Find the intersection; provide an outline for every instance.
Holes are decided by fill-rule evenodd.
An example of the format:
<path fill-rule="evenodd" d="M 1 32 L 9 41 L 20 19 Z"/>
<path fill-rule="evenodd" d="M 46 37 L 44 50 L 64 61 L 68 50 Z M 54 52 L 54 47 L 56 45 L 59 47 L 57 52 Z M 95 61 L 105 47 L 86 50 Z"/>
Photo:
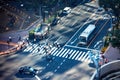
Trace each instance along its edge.
<path fill-rule="evenodd" d="M 103 39 L 111 25 L 110 22 L 111 19 L 108 17 L 104 19 L 104 18 L 102 15 L 106 13 L 102 12 L 98 12 L 97 9 L 96 5 L 91 6 L 92 4 L 91 2 L 90 4 L 80 5 L 74 8 L 71 13 L 64 17 L 62 17 L 60 23 L 56 26 L 54 26 L 52 31 L 49 33 L 50 38 L 45 40 L 39 41 L 35 43 L 29 42 L 31 43 L 27 44 L 25 48 L 17 52 L 13 55 L 9 56 L 1 56 L 1 65 L 7 66 L 5 67 L 2 66 L 1 69 L 5 70 L 3 72 L 4 78 L 0 79 L 3 80 L 7 80 L 9 77 L 9 80 L 19 80 L 17 79 L 24 80 L 69 80 L 89 80 L 95 70 L 95 67 L 89 56 L 89 55 L 88 51 L 93 50 L 94 50 L 94 47 L 97 42 Z M 78 43 L 78 38 L 80 34 L 89 24 L 95 24 L 97 28 L 96 33 L 94 37 L 91 42 L 87 46 L 83 47 L 79 46 Z M 27 65 L 35 67 L 35 68 L 39 69 L 39 74 L 34 77 L 29 77 L 21 76 L 18 74 L 17 73 L 18 68 L 23 65 Z M 50 46 L 47 53 L 43 46 L 49 46 L 45 44 L 49 42 L 52 47 L 50 49 Z M 55 41 L 63 45 L 60 48 L 55 46 L 53 46 L 53 42 L 55 42 Z M 4 63 L 4 62 L 8 61 L 8 64 Z M 99 49 L 100 51 L 100 48 L 103 46 L 100 46 Z M 6 59 L 2 59 L 5 57 L 6 57 Z M 37 49 L 39 48 L 40 50 Z M 10 70 L 9 68 L 10 66 Z M 7 70 L 8 68 L 8 72 Z"/>

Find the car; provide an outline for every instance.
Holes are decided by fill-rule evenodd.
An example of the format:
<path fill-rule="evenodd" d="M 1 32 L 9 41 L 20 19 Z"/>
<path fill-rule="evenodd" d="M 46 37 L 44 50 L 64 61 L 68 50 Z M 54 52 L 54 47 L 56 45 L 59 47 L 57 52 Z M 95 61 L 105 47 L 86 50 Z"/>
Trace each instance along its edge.
<path fill-rule="evenodd" d="M 98 11 L 103 11 L 104 10 L 101 6 L 100 8 L 99 6 Z"/>
<path fill-rule="evenodd" d="M 54 26 L 58 24 L 60 20 L 59 16 L 58 18 L 53 19 L 53 20 L 50 25 L 50 26 Z"/>
<path fill-rule="evenodd" d="M 29 66 L 24 66 L 19 68 L 19 73 L 22 74 L 29 75 L 33 75 L 33 76 L 38 74 L 38 70 L 33 68 Z"/>
<path fill-rule="evenodd" d="M 34 35 L 36 39 L 45 39 L 43 38 L 47 37 L 47 35 L 50 29 L 50 26 L 46 23 L 40 23 L 42 24 L 38 24 L 36 30 L 35 28 L 35 32 Z"/>
<path fill-rule="evenodd" d="M 69 14 L 71 12 L 71 8 L 69 7 L 65 7 L 62 12 L 64 14 Z"/>

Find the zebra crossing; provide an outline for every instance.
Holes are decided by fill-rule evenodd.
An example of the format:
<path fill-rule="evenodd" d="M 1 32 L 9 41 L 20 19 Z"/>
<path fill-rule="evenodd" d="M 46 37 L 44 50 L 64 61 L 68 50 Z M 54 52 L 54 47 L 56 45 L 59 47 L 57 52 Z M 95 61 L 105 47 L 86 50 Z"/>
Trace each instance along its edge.
<path fill-rule="evenodd" d="M 76 50 L 73 48 L 74 49 L 67 48 L 63 48 L 51 47 L 53 48 L 49 50 L 49 54 L 55 57 L 60 57 L 69 59 L 76 60 L 84 62 L 86 62 L 90 63 L 91 61 L 91 59 L 90 59 L 88 51 Z M 41 46 L 37 45 L 39 44 L 34 44 L 31 46 L 26 47 L 23 51 L 25 52 L 28 51 L 33 54 L 42 54 L 46 55 L 45 51 L 43 47 L 45 45 Z M 39 48 L 40 48 L 40 51 L 36 50 Z"/>

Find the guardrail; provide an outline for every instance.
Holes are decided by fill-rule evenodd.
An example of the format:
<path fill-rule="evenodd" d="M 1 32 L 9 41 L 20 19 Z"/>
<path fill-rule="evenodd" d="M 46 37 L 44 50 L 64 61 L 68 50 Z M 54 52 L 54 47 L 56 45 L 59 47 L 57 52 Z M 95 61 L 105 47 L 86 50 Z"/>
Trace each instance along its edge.
<path fill-rule="evenodd" d="M 111 62 L 110 62 L 101 66 L 99 69 L 99 80 L 101 80 L 106 77 L 112 73 L 115 73 L 120 72 L 120 60 L 116 60 Z M 90 80 L 97 80 L 96 77 L 97 72 L 96 70 Z M 115 74 L 116 76 L 120 75 L 120 74 Z M 111 78 L 112 78 L 112 77 L 111 76 Z"/>

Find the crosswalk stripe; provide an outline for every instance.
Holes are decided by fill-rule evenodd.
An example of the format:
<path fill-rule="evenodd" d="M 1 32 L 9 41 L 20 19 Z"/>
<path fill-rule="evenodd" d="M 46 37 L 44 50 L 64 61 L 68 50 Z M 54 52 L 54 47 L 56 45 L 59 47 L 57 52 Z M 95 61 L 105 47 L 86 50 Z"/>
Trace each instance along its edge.
<path fill-rule="evenodd" d="M 86 59 L 83 61 L 88 62 L 90 62 L 91 61 L 89 57 L 89 54 Z"/>
<path fill-rule="evenodd" d="M 77 59 L 81 56 L 82 52 L 81 50 L 78 54 L 78 55 L 75 59 L 75 60 L 79 60 Z"/>
<path fill-rule="evenodd" d="M 40 53 L 45 53 L 45 50 L 42 48 L 41 47 Z"/>
<path fill-rule="evenodd" d="M 69 48 L 65 53 L 60 54 L 60 57 L 64 57 L 61 55 L 66 55 L 70 50 Z"/>
<path fill-rule="evenodd" d="M 33 49 L 32 53 L 36 53 L 38 48 L 36 45 L 36 48 Z"/>
<path fill-rule="evenodd" d="M 87 52 L 87 56 L 85 60 L 83 61 L 88 62 L 89 60 L 89 52 Z"/>
<path fill-rule="evenodd" d="M 60 50 L 56 50 L 56 51 L 51 53 L 51 55 L 55 56 L 58 52 Z"/>
<path fill-rule="evenodd" d="M 67 50 L 68 49 L 64 49 L 64 51 L 61 50 L 56 56 L 59 56 L 59 54 L 64 54 Z M 61 53 L 61 52 L 62 52 L 63 53 Z"/>
<path fill-rule="evenodd" d="M 23 51 L 28 51 L 32 49 L 32 46 L 28 45 L 28 47 Z"/>
<path fill-rule="evenodd" d="M 88 55 L 88 53 L 85 53 L 84 57 L 80 60 L 82 61 L 86 60 L 85 59 Z"/>
<path fill-rule="evenodd" d="M 32 47 L 31 51 L 30 49 L 29 52 L 35 51 L 33 50 L 39 45 L 34 44 Z"/>
<path fill-rule="evenodd" d="M 92 62 L 89 56 L 88 57 L 87 63 L 88 61 L 88 63 Z"/>
<path fill-rule="evenodd" d="M 67 54 L 65 57 L 66 59 L 68 56 L 68 54 L 71 54 L 73 50 L 69 50 L 71 51 L 68 53 Z"/>
<path fill-rule="evenodd" d="M 58 48 L 53 47 L 50 54 L 52 55 L 57 49 Z"/>
<path fill-rule="evenodd" d="M 76 51 L 75 49 L 70 56 L 69 58 L 70 60 Z"/>
<path fill-rule="evenodd" d="M 73 60 L 76 56 L 76 54 L 77 56 L 79 52 L 78 50 L 72 58 Z"/>
<path fill-rule="evenodd" d="M 67 53 L 71 50 L 69 48 L 68 51 L 65 53 L 64 54 L 62 57 L 64 57 L 68 54 L 70 53 Z"/>
<path fill-rule="evenodd" d="M 23 50 L 26 52 L 28 51 L 33 48 L 30 46 L 29 46 L 25 49 Z"/>
<path fill-rule="evenodd" d="M 68 49 L 64 49 L 64 48 L 60 50 L 56 55 L 56 56 L 60 56 L 58 55 L 61 54 L 62 51 L 63 53 Z"/>
<path fill-rule="evenodd" d="M 61 57 L 75 60 L 87 62 L 91 62 L 90 58 L 89 57 L 89 53 L 85 51 L 85 52 L 78 50 L 66 48 L 63 48 L 59 49 L 55 47 L 53 47 L 49 50 L 51 55 Z M 44 48 L 43 47 L 45 46 L 39 46 L 38 44 L 34 44 L 31 46 L 32 45 L 28 45 L 28 47 L 25 47 L 27 48 L 22 51 L 27 51 L 38 54 L 43 53 L 45 53 L 46 55 Z M 39 47 L 40 51 L 38 52 L 37 48 L 38 49 Z"/>
<path fill-rule="evenodd" d="M 84 51 L 81 56 L 80 56 L 78 60 L 81 60 L 85 53 Z"/>

